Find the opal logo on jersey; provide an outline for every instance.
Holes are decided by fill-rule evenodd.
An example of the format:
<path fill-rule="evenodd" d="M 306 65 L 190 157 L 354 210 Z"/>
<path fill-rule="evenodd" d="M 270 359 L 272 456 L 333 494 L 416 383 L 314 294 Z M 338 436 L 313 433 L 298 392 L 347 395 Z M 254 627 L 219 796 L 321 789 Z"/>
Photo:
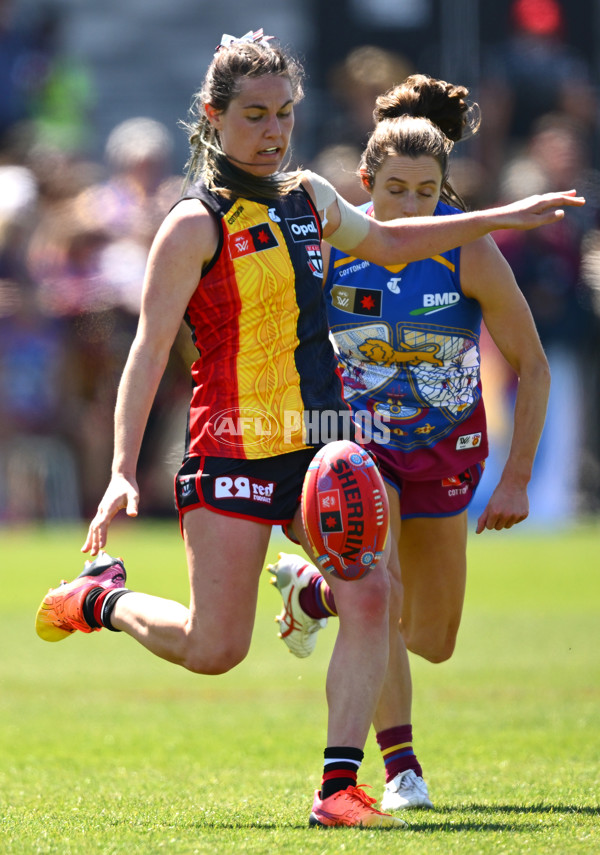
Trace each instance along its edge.
<path fill-rule="evenodd" d="M 309 216 L 295 218 L 286 218 L 286 223 L 292 235 L 294 242 L 305 242 L 309 240 L 314 240 L 319 238 L 319 232 L 314 218 Z"/>
<path fill-rule="evenodd" d="M 442 293 L 432 293 L 423 295 L 423 307 L 410 311 L 411 316 L 420 315 L 429 314 L 447 309 L 456 304 L 460 299 L 459 293 L 455 292 L 446 292 Z"/>

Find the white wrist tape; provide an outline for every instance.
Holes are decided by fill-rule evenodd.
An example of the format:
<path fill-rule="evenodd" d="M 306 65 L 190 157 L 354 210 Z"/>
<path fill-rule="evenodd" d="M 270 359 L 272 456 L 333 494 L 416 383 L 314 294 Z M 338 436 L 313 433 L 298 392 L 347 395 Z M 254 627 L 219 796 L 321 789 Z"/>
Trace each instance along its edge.
<path fill-rule="evenodd" d="M 351 205 L 339 195 L 333 186 L 325 179 L 311 171 L 306 171 L 306 178 L 310 181 L 315 197 L 315 204 L 318 211 L 325 211 L 337 200 L 340 216 L 340 223 L 337 229 L 327 237 L 327 242 L 341 251 L 349 252 L 356 248 L 368 234 L 370 227 L 370 220 L 368 216 Z M 327 222 L 325 217 L 323 225 Z"/>

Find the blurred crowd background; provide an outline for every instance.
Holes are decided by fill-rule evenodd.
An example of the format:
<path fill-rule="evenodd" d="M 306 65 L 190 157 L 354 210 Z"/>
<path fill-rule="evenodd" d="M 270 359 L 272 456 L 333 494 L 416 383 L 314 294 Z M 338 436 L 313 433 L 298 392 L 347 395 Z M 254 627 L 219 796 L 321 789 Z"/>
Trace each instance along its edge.
<path fill-rule="evenodd" d="M 98 4 L 77 0 L 0 0 L 0 527 L 38 520 L 75 520 L 92 516 L 107 482 L 112 452 L 112 416 L 118 381 L 136 326 L 145 258 L 157 227 L 181 190 L 188 143 L 180 126 L 223 31 L 237 36 L 260 27 L 293 49 L 307 67 L 306 98 L 298 108 L 293 162 L 324 174 L 353 203 L 367 200 L 354 172 L 371 126 L 374 98 L 415 70 L 468 86 L 482 113 L 481 133 L 456 148 L 451 179 L 473 209 L 540 192 L 576 188 L 589 202 L 555 225 L 532 232 L 499 232 L 496 236 L 532 309 L 553 372 L 550 407 L 531 486 L 532 522 L 554 527 L 600 512 L 600 125 L 599 120 L 600 0 L 326 0 L 293 0 L 289 2 L 218 0 L 106 0 Z M 160 516 L 173 514 L 172 479 L 180 461 L 190 389 L 189 368 L 195 352 L 184 327 L 176 342 L 153 409 L 140 460 L 141 514 Z M 482 507 L 500 472 L 510 439 L 515 378 L 484 334 L 484 386 L 493 450 L 477 502 Z"/>

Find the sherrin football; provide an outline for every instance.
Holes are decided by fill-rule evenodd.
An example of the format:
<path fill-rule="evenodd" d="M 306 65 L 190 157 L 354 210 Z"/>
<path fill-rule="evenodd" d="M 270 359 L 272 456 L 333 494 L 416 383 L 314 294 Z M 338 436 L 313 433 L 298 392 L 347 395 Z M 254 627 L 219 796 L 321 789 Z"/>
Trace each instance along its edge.
<path fill-rule="evenodd" d="M 362 578 L 374 568 L 382 555 L 389 527 L 389 508 L 383 480 L 373 459 L 362 447 L 351 441 L 341 440 L 326 444 L 316 454 L 305 475 L 302 496 L 302 516 L 305 530 L 317 563 L 321 570 L 348 581 Z"/>

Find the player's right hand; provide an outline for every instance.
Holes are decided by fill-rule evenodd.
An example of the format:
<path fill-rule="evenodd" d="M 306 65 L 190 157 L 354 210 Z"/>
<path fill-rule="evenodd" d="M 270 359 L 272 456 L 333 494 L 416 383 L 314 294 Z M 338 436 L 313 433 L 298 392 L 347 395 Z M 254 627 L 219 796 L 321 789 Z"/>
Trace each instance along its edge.
<path fill-rule="evenodd" d="M 575 190 L 561 192 L 541 194 L 522 199 L 493 210 L 493 214 L 496 221 L 494 228 L 513 228 L 526 230 L 553 223 L 563 218 L 565 213 L 563 207 L 568 206 L 579 207 L 586 204 L 585 197 L 577 196 Z"/>
<path fill-rule="evenodd" d="M 106 545 L 109 525 L 119 510 L 125 509 L 128 516 L 134 517 L 138 515 L 139 497 L 139 491 L 136 479 L 118 474 L 114 474 L 100 503 L 96 514 L 90 524 L 86 539 L 81 549 L 82 552 L 90 552 L 93 557 Z"/>

